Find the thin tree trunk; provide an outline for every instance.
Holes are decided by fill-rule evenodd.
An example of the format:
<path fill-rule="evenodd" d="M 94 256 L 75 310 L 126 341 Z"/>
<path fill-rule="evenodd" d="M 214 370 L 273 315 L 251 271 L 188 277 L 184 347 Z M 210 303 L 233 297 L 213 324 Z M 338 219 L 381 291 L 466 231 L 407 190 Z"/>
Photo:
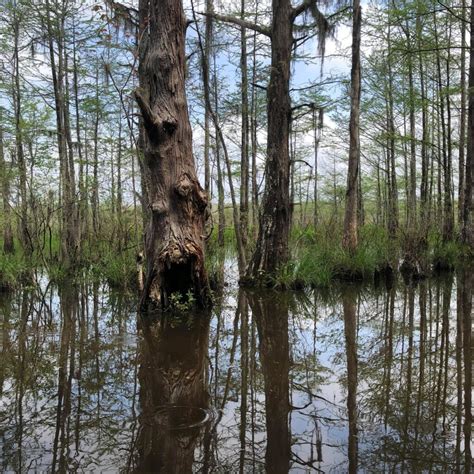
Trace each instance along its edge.
<path fill-rule="evenodd" d="M 351 82 L 351 106 L 349 132 L 350 136 L 349 161 L 347 179 L 346 202 L 344 225 L 343 246 L 352 253 L 356 251 L 358 243 L 357 198 L 358 192 L 358 182 L 360 155 L 359 119 L 360 109 L 360 86 L 361 82 L 360 69 L 361 15 L 361 8 L 359 0 L 354 0 L 353 5 L 352 57 Z"/>
<path fill-rule="evenodd" d="M 10 200 L 10 167 L 7 168 L 4 152 L 4 142 L 2 122 L 2 117 L 0 114 L 0 176 L 2 187 L 3 211 L 3 252 L 6 254 L 13 254 L 15 250 L 14 245 L 11 217 Z"/>
<path fill-rule="evenodd" d="M 73 31 L 73 82 L 74 96 L 75 118 L 75 126 L 77 145 L 77 150 L 79 162 L 79 178 L 78 176 L 79 192 L 78 221 L 78 240 L 81 245 L 84 236 L 88 234 L 87 223 L 88 225 L 87 212 L 87 192 L 84 171 L 84 162 L 82 150 L 81 130 L 80 119 L 79 96 L 78 63 L 77 56 L 75 28 Z"/>
<path fill-rule="evenodd" d="M 15 13 L 13 22 L 14 42 L 13 63 L 14 61 L 13 94 L 15 129 L 16 159 L 18 168 L 19 178 L 20 212 L 20 239 L 23 250 L 27 255 L 31 255 L 33 251 L 28 225 L 27 181 L 27 175 L 25 158 L 24 153 L 23 134 L 21 122 L 22 118 L 21 105 L 22 107 L 19 66 L 20 66 L 19 51 L 20 21 L 16 13 L 16 2 L 15 0 L 14 9 Z"/>
<path fill-rule="evenodd" d="M 415 113 L 415 98 L 413 72 L 413 65 L 411 53 L 410 51 L 408 55 L 409 103 L 410 140 L 410 161 L 409 186 L 408 219 L 408 227 L 412 232 L 416 227 L 416 218 L 417 214 L 416 203 L 416 136 Z M 407 27 L 407 39 L 408 47 L 411 48 L 411 37 L 409 33 L 408 24 Z"/>
<path fill-rule="evenodd" d="M 122 184 L 122 125 L 121 116 L 119 113 L 118 147 L 117 150 L 117 174 L 116 197 L 116 204 L 117 226 L 117 242 L 118 250 L 121 251 L 124 245 L 124 241 L 123 216 L 122 207 L 123 207 Z"/>
<path fill-rule="evenodd" d="M 317 109 L 313 103 L 313 122 L 314 144 L 313 142 L 314 150 L 314 178 L 313 199 L 314 203 L 313 218 L 313 223 L 315 230 L 317 227 L 319 222 L 318 203 L 318 152 L 320 137 L 320 130 L 322 125 L 321 120 L 322 113 L 322 109 Z M 318 110 L 320 116 L 318 120 Z"/>
<path fill-rule="evenodd" d="M 467 143 L 466 164 L 465 187 L 465 192 L 463 216 L 463 238 L 464 242 L 468 243 L 473 250 L 474 248 L 474 195 L 473 191 L 474 185 L 474 53 L 474 0 L 471 0 L 470 11 L 471 11 L 470 24 L 470 52 L 469 71 L 468 94 L 468 106 Z"/>
<path fill-rule="evenodd" d="M 99 217 L 99 199 L 98 166 L 99 127 L 100 114 L 99 91 L 99 83 L 98 85 L 99 73 L 98 68 L 96 68 L 96 82 L 95 86 L 96 90 L 95 101 L 95 112 L 93 134 L 93 166 L 92 189 L 91 197 L 92 201 L 91 205 L 92 209 L 92 222 L 94 237 L 97 238 L 100 230 Z"/>
<path fill-rule="evenodd" d="M 388 29 L 387 46 L 388 50 L 387 57 L 388 79 L 387 102 L 387 120 L 388 142 L 388 148 L 387 152 L 388 156 L 387 171 L 389 178 L 389 191 L 388 229 L 391 239 L 395 238 L 398 228 L 399 222 L 398 195 L 396 169 L 395 142 L 394 108 L 393 89 L 393 78 L 391 53 L 392 49 L 391 40 L 391 26 L 389 25 Z"/>
<path fill-rule="evenodd" d="M 463 214 L 465 195 L 465 156 L 466 134 L 466 49 L 466 0 L 462 0 L 461 5 L 462 5 L 461 14 L 462 19 L 461 26 L 461 55 L 460 74 L 461 96 L 459 142 L 459 174 L 458 197 L 458 213 L 459 229 L 462 230 L 463 226 Z"/>
<path fill-rule="evenodd" d="M 256 58 L 257 44 L 257 34 L 254 30 L 253 35 L 252 73 L 252 88 L 251 111 L 251 130 L 250 135 L 251 139 L 252 173 L 252 218 L 253 236 L 256 240 L 258 232 L 258 211 L 259 207 L 258 198 L 257 167 L 257 97 L 257 88 L 255 84 L 257 77 L 257 62 Z M 258 17 L 258 2 L 256 2 L 255 11 L 255 23 L 257 23 Z"/>
<path fill-rule="evenodd" d="M 421 50 L 421 24 L 420 17 L 417 15 L 416 24 L 416 28 L 418 40 L 417 43 L 419 51 L 418 58 L 421 102 L 422 124 L 421 158 L 421 167 L 420 204 L 420 221 L 425 223 L 428 215 L 427 204 L 428 206 L 428 158 L 427 153 L 428 133 L 427 110 L 427 102 L 425 81 L 424 72 L 424 65 Z M 427 233 L 428 227 L 429 226 L 423 225 L 424 232 Z"/>
<path fill-rule="evenodd" d="M 55 25 L 52 24 L 51 14 L 52 10 L 48 0 L 46 4 L 47 11 L 46 15 L 51 69 L 55 101 L 58 151 L 60 166 L 62 200 L 61 207 L 62 234 L 61 239 L 61 259 L 64 265 L 69 268 L 73 266 L 76 256 L 76 248 L 77 236 L 74 221 L 75 221 L 73 171 L 72 157 L 68 157 L 68 128 L 66 123 L 67 117 L 65 100 L 64 79 L 65 74 L 63 41 L 64 35 L 63 13 L 62 9 L 55 14 L 60 16 Z M 54 46 L 55 39 L 58 47 L 57 62 Z M 55 38 L 55 31 L 59 32 Z"/>
<path fill-rule="evenodd" d="M 205 99 L 205 113 L 204 136 L 204 158 L 205 184 L 204 188 L 210 199 L 210 182 L 211 178 L 210 165 L 210 114 L 208 100 Z M 209 73 L 209 68 L 212 44 L 213 20 L 211 16 L 206 16 L 205 33 L 204 55 L 203 62 L 203 84 L 210 84 Z M 213 13 L 213 0 L 206 0 L 206 13 Z M 204 94 L 208 93 L 205 88 Z"/>
<path fill-rule="evenodd" d="M 249 192 L 249 112 L 248 89 L 247 51 L 246 28 L 241 27 L 241 55 L 240 59 L 241 73 L 241 99 L 242 103 L 241 108 L 241 175 L 240 198 L 240 232 L 243 246 L 245 251 L 247 246 L 248 228 Z M 245 0 L 241 0 L 241 18 L 245 20 Z"/>

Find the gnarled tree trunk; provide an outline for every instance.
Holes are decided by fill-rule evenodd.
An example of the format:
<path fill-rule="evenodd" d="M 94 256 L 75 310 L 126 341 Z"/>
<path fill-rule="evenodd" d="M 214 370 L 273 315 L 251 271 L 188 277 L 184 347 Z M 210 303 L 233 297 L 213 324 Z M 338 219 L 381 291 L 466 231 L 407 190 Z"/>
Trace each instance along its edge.
<path fill-rule="evenodd" d="M 143 139 L 144 169 L 148 186 L 148 196 L 151 215 L 145 238 L 145 248 L 147 263 L 147 271 L 140 309 L 145 309 L 151 301 L 168 307 L 170 295 L 174 293 L 184 294 L 191 291 L 198 303 L 204 304 L 207 300 L 207 277 L 204 266 L 204 232 L 207 198 L 197 179 L 192 151 L 192 135 L 185 93 L 185 41 L 186 21 L 181 0 L 152 0 L 148 6 L 148 29 L 147 48 L 140 56 L 141 64 L 140 87 L 135 94 L 143 119 L 144 134 Z"/>

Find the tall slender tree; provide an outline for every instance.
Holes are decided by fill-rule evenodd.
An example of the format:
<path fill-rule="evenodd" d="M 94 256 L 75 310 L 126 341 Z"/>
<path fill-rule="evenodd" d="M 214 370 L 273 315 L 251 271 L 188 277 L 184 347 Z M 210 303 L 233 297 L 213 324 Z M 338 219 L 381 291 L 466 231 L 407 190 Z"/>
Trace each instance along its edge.
<path fill-rule="evenodd" d="M 360 158 L 360 137 L 359 126 L 361 75 L 360 56 L 361 26 L 361 8 L 359 0 L 354 0 L 353 5 L 352 57 L 351 80 L 351 106 L 349 130 L 350 136 L 349 161 L 348 168 L 345 215 L 344 224 L 343 246 L 352 252 L 355 252 L 358 242 L 357 198 L 358 192 L 358 181 Z"/>

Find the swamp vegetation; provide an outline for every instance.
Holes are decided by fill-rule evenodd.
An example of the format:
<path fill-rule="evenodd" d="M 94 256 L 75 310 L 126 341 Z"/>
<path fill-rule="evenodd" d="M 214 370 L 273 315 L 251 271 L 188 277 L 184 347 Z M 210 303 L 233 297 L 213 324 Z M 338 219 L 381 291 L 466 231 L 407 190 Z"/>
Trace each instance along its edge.
<path fill-rule="evenodd" d="M 0 3 L 0 467 L 3 472 L 271 472 L 472 472 L 472 323 L 474 288 L 474 1 L 402 0 L 382 1 L 250 0 L 215 2 L 211 0 L 5 0 Z"/>

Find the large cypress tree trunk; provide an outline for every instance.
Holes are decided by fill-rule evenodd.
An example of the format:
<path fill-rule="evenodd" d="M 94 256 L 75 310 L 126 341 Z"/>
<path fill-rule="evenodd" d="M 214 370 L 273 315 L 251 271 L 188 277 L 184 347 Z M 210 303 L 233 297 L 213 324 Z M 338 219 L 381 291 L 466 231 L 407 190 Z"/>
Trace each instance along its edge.
<path fill-rule="evenodd" d="M 290 222 L 289 177 L 290 169 L 289 146 L 289 124 L 291 112 L 289 90 L 290 64 L 293 39 L 292 34 L 291 5 L 290 0 L 273 0 L 272 4 L 273 18 L 271 28 L 272 47 L 271 58 L 271 72 L 267 95 L 268 135 L 267 142 L 267 156 L 265 174 L 265 190 L 262 202 L 262 207 L 259 223 L 259 232 L 256 248 L 249 269 L 249 275 L 255 277 L 267 273 L 274 273 L 280 264 L 285 263 L 288 257 L 288 242 Z"/>
<path fill-rule="evenodd" d="M 197 179 L 192 151 L 192 135 L 185 93 L 185 41 L 186 21 L 181 0 L 154 0 L 149 3 L 149 31 L 148 46 L 141 60 L 140 86 L 135 95 L 142 114 L 144 131 L 143 137 L 144 169 L 148 186 L 148 196 L 151 215 L 145 239 L 145 247 L 147 262 L 147 274 L 140 308 L 144 309 L 150 301 L 167 307 L 171 293 L 184 294 L 191 290 L 199 304 L 207 301 L 207 277 L 204 266 L 204 232 L 207 198 Z"/>

